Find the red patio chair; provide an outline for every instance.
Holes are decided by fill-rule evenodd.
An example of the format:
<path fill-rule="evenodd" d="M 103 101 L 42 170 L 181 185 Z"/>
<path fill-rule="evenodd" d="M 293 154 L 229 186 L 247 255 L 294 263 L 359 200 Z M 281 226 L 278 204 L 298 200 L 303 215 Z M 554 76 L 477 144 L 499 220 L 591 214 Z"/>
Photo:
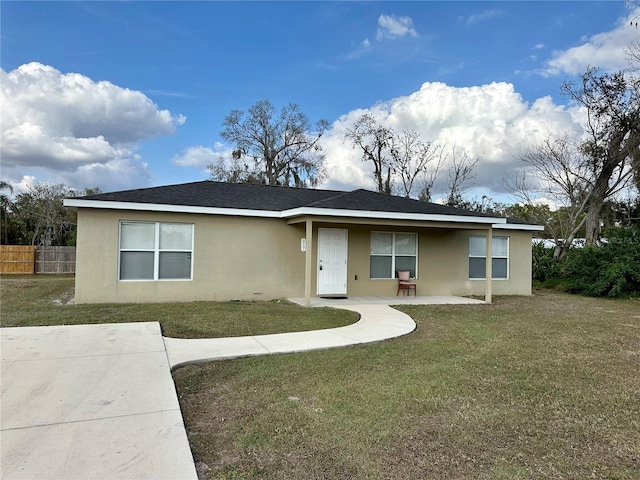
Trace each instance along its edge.
<path fill-rule="evenodd" d="M 415 295 L 417 298 L 417 292 L 416 283 L 411 281 L 410 275 L 410 271 L 397 271 L 398 286 L 397 297 L 402 289 L 404 297 L 409 292 L 413 289 Z"/>

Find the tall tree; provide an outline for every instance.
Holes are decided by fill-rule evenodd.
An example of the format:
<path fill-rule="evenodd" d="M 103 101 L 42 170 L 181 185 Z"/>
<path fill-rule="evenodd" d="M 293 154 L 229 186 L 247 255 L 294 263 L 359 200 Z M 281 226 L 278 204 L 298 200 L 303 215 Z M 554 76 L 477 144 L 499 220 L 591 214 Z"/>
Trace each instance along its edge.
<path fill-rule="evenodd" d="M 79 192 L 60 184 L 56 185 L 44 183 L 38 183 L 32 186 L 28 187 L 27 191 L 17 194 L 12 204 L 11 214 L 13 222 L 20 227 L 12 239 L 11 243 L 42 246 L 56 246 L 73 245 L 75 241 L 76 227 L 76 214 L 71 210 L 64 207 L 63 202 L 64 198 L 101 193 L 99 188 L 88 188 Z"/>
<path fill-rule="evenodd" d="M 557 246 L 553 256 L 563 259 L 586 220 L 585 213 L 587 206 L 589 183 L 591 172 L 590 163 L 579 147 L 566 136 L 559 138 L 548 137 L 540 143 L 522 151 L 518 158 L 527 165 L 513 176 L 503 179 L 503 186 L 513 195 L 526 205 L 534 205 L 538 198 L 545 198 L 557 205 L 562 213 L 552 215 L 551 211 L 533 210 L 541 216 L 536 220 L 545 226 L 547 232 L 554 240 Z"/>
<path fill-rule="evenodd" d="M 634 169 L 638 172 L 640 164 L 640 80 L 637 75 L 628 75 L 623 72 L 611 74 L 601 74 L 596 68 L 590 68 L 583 74 L 579 85 L 568 81 L 562 87 L 563 92 L 585 110 L 587 118 L 585 128 L 588 138 L 581 144 L 581 150 L 584 154 L 589 168 L 589 176 L 585 178 L 587 207 L 585 221 L 587 245 L 595 245 L 599 239 L 601 211 L 606 200 L 631 182 Z"/>
<path fill-rule="evenodd" d="M 454 144 L 446 155 L 451 157 L 451 162 L 448 171 L 448 179 L 447 186 L 448 190 L 447 205 L 452 206 L 460 206 L 464 202 L 463 193 L 471 186 L 470 184 L 476 176 L 475 170 L 480 160 L 480 157 L 472 157 L 467 150 L 461 150 Z"/>
<path fill-rule="evenodd" d="M 273 185 L 304 187 L 315 186 L 324 178 L 324 156 L 321 152 L 319 140 L 328 127 L 327 120 L 319 120 L 314 126 L 296 103 L 290 103 L 278 112 L 269 100 L 262 100 L 250 107 L 248 111 L 233 110 L 225 118 L 221 137 L 233 144 L 233 152 L 230 166 L 226 167 L 224 162 L 208 166 L 213 180 L 260 183 Z"/>
<path fill-rule="evenodd" d="M 10 195 L 13 194 L 13 189 L 12 185 L 5 181 L 0 181 L 0 190 L 7 190 L 9 193 L 9 196 L 2 192 L 0 195 L 0 222 L 2 233 L 2 239 L 4 244 L 8 244 L 9 217 L 9 213 L 11 205 Z"/>
<path fill-rule="evenodd" d="M 390 151 L 393 143 L 394 133 L 391 129 L 383 126 L 379 124 L 373 115 L 368 113 L 362 115 L 355 123 L 352 127 L 348 128 L 344 136 L 346 140 L 350 142 L 353 148 L 359 148 L 362 152 L 363 161 L 372 163 L 374 168 L 373 176 L 378 192 L 387 194 L 391 194 L 393 185 L 392 176 L 391 156 Z"/>
<path fill-rule="evenodd" d="M 434 183 L 442 164 L 442 148 L 433 141 L 424 142 L 420 140 L 420 133 L 414 130 L 405 130 L 400 133 L 393 133 L 390 150 L 391 168 L 399 180 L 402 196 L 411 197 L 417 180 L 421 182 L 420 193 L 430 199 Z"/>
<path fill-rule="evenodd" d="M 405 130 L 398 132 L 391 128 L 381 125 L 371 113 L 365 113 L 345 132 L 344 139 L 351 144 L 352 148 L 358 148 L 362 153 L 363 162 L 370 162 L 373 166 L 372 176 L 378 192 L 387 194 L 391 194 L 395 191 L 406 197 L 418 196 L 422 200 L 430 201 L 434 184 L 443 162 L 443 149 L 433 141 L 421 141 L 420 133 L 414 130 Z"/>
<path fill-rule="evenodd" d="M 39 183 L 29 187 L 27 191 L 17 195 L 14 204 L 14 213 L 24 224 L 24 237 L 21 243 L 40 246 L 65 245 L 68 236 L 74 227 L 75 223 L 70 211 L 63 207 L 63 198 L 75 195 L 63 185 L 52 185 L 44 183 Z"/>

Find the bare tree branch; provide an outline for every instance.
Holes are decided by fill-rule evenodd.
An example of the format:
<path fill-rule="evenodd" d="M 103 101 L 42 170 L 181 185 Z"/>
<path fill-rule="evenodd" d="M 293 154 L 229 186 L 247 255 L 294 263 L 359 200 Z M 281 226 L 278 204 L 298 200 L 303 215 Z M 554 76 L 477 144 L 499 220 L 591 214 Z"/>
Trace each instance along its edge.
<path fill-rule="evenodd" d="M 225 119 L 221 137 L 235 145 L 229 165 L 220 161 L 208 167 L 212 178 L 227 181 L 258 183 L 303 187 L 316 186 L 324 177 L 324 156 L 321 152 L 319 141 L 328 127 L 328 122 L 321 120 L 313 125 L 297 104 L 291 103 L 284 107 L 278 112 L 268 100 L 262 100 L 251 106 L 247 112 L 233 109 Z"/>

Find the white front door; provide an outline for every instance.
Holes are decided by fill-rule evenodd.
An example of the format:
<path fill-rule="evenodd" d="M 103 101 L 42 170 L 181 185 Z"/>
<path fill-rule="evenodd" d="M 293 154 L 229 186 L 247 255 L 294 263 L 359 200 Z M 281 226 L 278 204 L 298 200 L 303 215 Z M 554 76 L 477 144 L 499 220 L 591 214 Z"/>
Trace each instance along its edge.
<path fill-rule="evenodd" d="M 347 291 L 347 230 L 339 229 L 318 228 L 318 262 L 317 295 L 346 295 Z"/>

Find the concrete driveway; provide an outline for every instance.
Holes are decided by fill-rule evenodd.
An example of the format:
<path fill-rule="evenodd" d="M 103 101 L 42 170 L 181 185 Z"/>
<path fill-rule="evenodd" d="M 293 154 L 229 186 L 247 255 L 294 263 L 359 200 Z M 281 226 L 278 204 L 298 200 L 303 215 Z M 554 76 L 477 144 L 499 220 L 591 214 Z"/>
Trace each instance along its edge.
<path fill-rule="evenodd" d="M 196 480 L 197 476 L 186 433 L 170 369 L 187 363 L 216 359 L 305 351 L 376 342 L 408 334 L 416 328 L 415 322 L 407 315 L 389 307 L 388 304 L 485 303 L 481 301 L 456 297 L 369 297 L 346 299 L 314 299 L 313 306 L 330 306 L 360 312 L 360 320 L 354 324 L 332 329 L 258 336 L 211 339 L 163 339 L 158 322 L 40 327 L 0 328 L 1 367 L 0 388 L 0 477 L 4 480 L 23 479 L 56 480 L 119 479 Z"/>
<path fill-rule="evenodd" d="M 0 384 L 1 393 L 0 474 L 1 479 L 83 479 L 198 479 L 187 438 L 158 322 L 144 323 L 10 328 L 2 328 L 0 342 L 2 360 Z"/>

